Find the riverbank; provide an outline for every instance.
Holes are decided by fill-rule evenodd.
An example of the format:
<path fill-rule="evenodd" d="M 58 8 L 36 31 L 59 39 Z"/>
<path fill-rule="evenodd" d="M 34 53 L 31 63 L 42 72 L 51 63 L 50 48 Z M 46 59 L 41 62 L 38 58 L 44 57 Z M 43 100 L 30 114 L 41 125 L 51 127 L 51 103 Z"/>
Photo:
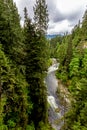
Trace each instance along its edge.
<path fill-rule="evenodd" d="M 70 94 L 67 88 L 68 87 L 64 85 L 60 79 L 56 80 L 58 81 L 58 85 L 57 90 L 56 92 L 61 104 L 62 105 L 66 107 L 70 107 L 71 105 L 71 101 L 72 99 Z"/>
<path fill-rule="evenodd" d="M 61 80 L 60 80 L 56 78 L 57 80 L 57 84 L 58 84 L 56 92 L 57 97 L 59 100 L 60 106 L 63 106 L 60 108 L 55 109 L 56 114 L 61 112 L 62 110 L 63 113 L 60 118 L 59 118 L 55 120 L 55 123 L 58 127 L 58 125 L 61 126 L 59 130 L 61 130 L 61 127 L 62 129 L 65 125 L 65 115 L 70 108 L 71 106 L 71 101 L 72 99 L 70 94 L 67 88 L 68 87 L 64 85 Z"/>

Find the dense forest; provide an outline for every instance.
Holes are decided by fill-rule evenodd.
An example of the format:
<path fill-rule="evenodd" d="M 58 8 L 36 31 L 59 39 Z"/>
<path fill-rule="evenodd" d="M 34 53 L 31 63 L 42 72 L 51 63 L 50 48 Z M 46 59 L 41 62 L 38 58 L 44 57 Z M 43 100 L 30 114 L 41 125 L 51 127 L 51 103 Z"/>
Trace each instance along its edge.
<path fill-rule="evenodd" d="M 56 58 L 59 63 L 59 68 L 56 73 L 57 78 L 61 80 L 62 82 L 67 88 L 72 98 L 70 107 L 68 111 L 64 116 L 64 125 L 60 130 L 87 130 L 87 10 L 86 10 L 81 23 L 80 20 L 70 34 L 65 34 L 62 36 L 58 36 L 50 40 L 46 40 L 46 33 L 48 26 L 48 12 L 47 5 L 45 0 L 36 0 L 36 3 L 33 8 L 34 16 L 33 20 L 30 18 L 26 6 L 24 9 L 24 24 L 23 28 L 20 24 L 21 19 L 19 13 L 18 15 L 18 10 L 15 3 L 11 0 L 0 0 L 0 130 L 51 130 L 53 129 L 48 121 L 48 111 L 47 92 L 47 88 L 44 82 L 47 72 L 47 70 L 51 62 L 50 58 Z"/>
<path fill-rule="evenodd" d="M 57 36 L 57 37 L 50 40 L 51 46 L 50 45 L 51 53 L 51 57 L 53 57 L 57 58 L 58 62 L 60 63 L 59 68 L 56 74 L 57 78 L 61 80 L 64 85 L 66 86 L 72 97 L 71 104 L 71 106 L 66 114 L 65 113 L 64 120 L 64 126 L 60 129 L 63 130 L 87 130 L 87 10 L 86 10 L 83 17 L 82 22 L 79 21 L 72 31 L 71 34 L 65 34 L 62 36 Z"/>
<path fill-rule="evenodd" d="M 48 66 L 49 54 L 49 44 L 45 37 L 46 32 L 48 25 L 48 13 L 47 6 L 45 2 L 45 0 L 37 0 L 36 3 L 33 8 L 34 12 L 34 14 L 33 23 L 31 19 L 28 15 L 27 9 L 25 6 L 24 11 L 24 25 L 25 26 L 21 27 L 20 22 L 20 17 L 18 13 L 18 10 L 15 3 L 11 0 L 0 0 L 0 130 L 46 130 L 51 129 L 48 120 L 47 98 L 47 92 L 46 87 L 44 83 L 44 78 L 46 75 L 47 70 Z"/>

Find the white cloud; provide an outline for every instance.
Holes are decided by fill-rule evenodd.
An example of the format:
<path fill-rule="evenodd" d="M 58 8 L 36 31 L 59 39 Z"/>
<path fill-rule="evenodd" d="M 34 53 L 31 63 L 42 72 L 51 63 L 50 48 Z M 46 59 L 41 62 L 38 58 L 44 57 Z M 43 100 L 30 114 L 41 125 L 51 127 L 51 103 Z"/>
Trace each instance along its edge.
<path fill-rule="evenodd" d="M 81 19 L 83 15 L 85 10 L 86 10 L 87 0 L 46 0 L 48 5 L 49 17 L 50 20 L 49 23 L 48 33 L 56 33 L 69 31 L 70 32 L 72 28 L 73 27 L 78 23 L 79 19 Z M 29 16 L 33 18 L 33 7 L 35 3 L 35 0 L 14 0 L 16 3 L 20 14 L 22 18 L 21 23 L 23 23 L 23 10 L 25 6 L 26 6 L 28 10 Z"/>
<path fill-rule="evenodd" d="M 68 31 L 70 32 L 74 26 L 78 23 L 79 20 L 81 20 L 85 10 L 86 10 L 87 0 L 58 0 L 52 1 L 52 2 L 51 4 L 50 0 L 47 0 L 50 5 L 48 6 L 49 8 L 53 5 L 52 11 L 50 8 L 49 10 L 50 20 L 53 21 L 49 23 L 49 26 L 48 33 L 55 33 Z M 53 14 L 52 12 L 53 10 Z"/>
<path fill-rule="evenodd" d="M 73 27 L 71 25 L 70 27 L 70 22 L 67 20 L 63 20 L 63 21 L 56 23 L 56 24 L 52 22 L 49 23 L 49 27 L 50 29 L 48 29 L 48 34 L 54 34 L 57 33 L 55 34 L 59 33 L 70 32 Z M 52 27 L 53 28 L 51 28 L 51 27 Z M 54 30 L 55 30 L 55 31 L 54 32 Z"/>
<path fill-rule="evenodd" d="M 78 10 L 80 7 L 80 9 L 84 7 L 85 6 L 86 8 L 87 1 L 85 0 L 56 0 L 57 4 L 57 8 L 63 13 L 68 14 Z"/>

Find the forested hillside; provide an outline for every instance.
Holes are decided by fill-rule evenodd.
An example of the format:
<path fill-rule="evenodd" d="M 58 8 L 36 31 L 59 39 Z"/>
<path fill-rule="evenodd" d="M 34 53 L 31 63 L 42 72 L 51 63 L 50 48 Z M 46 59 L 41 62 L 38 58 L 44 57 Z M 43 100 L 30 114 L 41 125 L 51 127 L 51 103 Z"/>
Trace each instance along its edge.
<path fill-rule="evenodd" d="M 72 97 L 71 107 L 65 116 L 64 119 L 65 120 L 63 128 L 60 129 L 63 130 L 87 130 L 87 10 L 86 10 L 81 23 L 79 20 L 78 25 L 76 25 L 73 30 L 71 34 L 67 34 L 61 37 L 57 37 L 51 40 L 51 49 L 52 49 L 51 53 L 51 57 L 56 57 L 60 63 L 59 68 L 56 74 L 58 79 L 60 79 L 66 86 Z"/>
<path fill-rule="evenodd" d="M 24 25 L 25 26 L 21 27 L 20 22 L 20 18 L 16 5 L 13 1 L 14 0 L 0 0 L 0 130 L 46 130 L 51 129 L 49 125 L 48 124 L 47 101 L 47 94 L 46 87 L 44 83 L 44 77 L 45 77 L 48 66 L 49 54 L 49 45 L 45 37 L 46 32 L 48 24 L 48 15 L 47 6 L 44 0 L 41 1 L 37 0 L 35 5 L 34 8 L 34 23 L 28 15 L 26 7 L 24 9 L 24 19 L 25 17 Z M 38 7 L 40 7 L 40 11 L 39 9 Z"/>
<path fill-rule="evenodd" d="M 60 79 L 69 92 L 72 98 L 71 105 L 67 112 L 64 116 L 64 124 L 61 130 L 87 130 L 87 10 L 86 10 L 81 23 L 80 20 L 70 34 L 66 34 L 62 36 L 61 35 L 49 40 L 46 39 L 46 34 L 48 26 L 48 12 L 47 5 L 45 0 L 36 0 L 36 3 L 33 8 L 34 17 L 32 20 L 29 15 L 26 6 L 24 9 L 24 23 L 23 28 L 20 24 L 21 19 L 19 13 L 18 15 L 18 10 L 15 3 L 11 0 L 0 0 L 0 130 L 52 130 L 51 124 L 49 124 L 48 119 L 48 109 L 49 105 L 47 101 L 47 89 L 46 85 L 44 81 L 47 73 L 47 70 L 52 61 L 51 62 L 50 58 L 56 58 L 59 63 L 59 67 L 56 73 L 57 78 Z"/>

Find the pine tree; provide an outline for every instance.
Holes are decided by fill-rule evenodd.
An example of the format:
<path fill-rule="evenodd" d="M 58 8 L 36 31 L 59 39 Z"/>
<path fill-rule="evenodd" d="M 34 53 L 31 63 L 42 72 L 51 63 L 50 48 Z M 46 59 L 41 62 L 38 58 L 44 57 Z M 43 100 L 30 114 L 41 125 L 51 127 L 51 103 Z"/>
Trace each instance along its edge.
<path fill-rule="evenodd" d="M 1 0 L 0 3 L 0 45 L 1 43 L 0 48 L 0 107 L 0 129 L 22 129 L 22 130 L 26 129 L 27 125 L 28 118 L 27 117 L 27 113 L 30 112 L 32 105 L 30 105 L 30 101 L 28 104 L 27 101 L 27 88 L 26 90 L 27 83 L 23 74 L 25 74 L 26 73 L 21 73 L 20 69 L 22 64 L 21 62 L 23 50 L 23 46 L 21 38 L 21 31 L 20 20 L 16 6 L 13 2 L 13 0 Z M 2 49 L 1 47 L 2 44 Z M 3 52 L 2 50 L 3 47 Z M 24 65 L 23 67 L 25 68 Z M 20 57 L 21 55 L 21 59 Z M 29 105 L 29 109 L 28 107 Z"/>
<path fill-rule="evenodd" d="M 44 37 L 40 37 L 36 31 L 35 27 L 30 19 L 27 15 L 27 11 L 25 8 L 25 21 L 24 25 L 25 39 L 26 51 L 27 52 L 26 57 L 26 78 L 29 85 L 28 88 L 28 94 L 30 97 L 33 104 L 33 108 L 30 115 L 29 114 L 29 119 L 34 122 L 35 128 L 37 130 L 38 128 L 39 122 L 42 121 L 45 123 L 47 122 L 47 101 L 46 92 L 46 88 L 44 84 L 44 71 L 46 71 L 46 64 L 45 66 L 46 61 L 45 57 L 46 57 L 45 51 L 46 47 L 45 42 L 46 41 Z"/>
<path fill-rule="evenodd" d="M 7 127 L 9 129 L 21 127 L 24 128 L 27 126 L 27 106 L 28 108 L 27 99 L 27 93 L 26 88 L 27 84 L 25 80 L 24 81 L 24 77 L 17 68 L 13 65 L 12 66 L 12 62 L 8 59 L 3 51 L 2 52 L 1 43 L 0 46 L 0 91 L 1 89 L 0 96 L 0 129 L 7 129 L 4 127 Z"/>
<path fill-rule="evenodd" d="M 86 10 L 83 17 L 82 26 L 82 33 L 81 31 L 82 35 L 82 40 L 87 40 L 87 10 Z"/>
<path fill-rule="evenodd" d="M 70 61 L 71 63 L 72 55 L 72 36 L 70 35 L 68 39 L 68 44 L 66 56 L 65 63 L 66 69 L 68 72 Z"/>
<path fill-rule="evenodd" d="M 45 34 L 48 26 L 48 14 L 47 5 L 45 0 L 36 0 L 36 3 L 34 9 L 33 7 L 34 13 L 34 19 L 36 27 L 36 30 L 40 31 L 40 33 Z"/>
<path fill-rule="evenodd" d="M 14 2 L 12 1 L 14 0 L 4 0 L 6 1 L 2 0 L 4 1 L 1 0 L 0 3 L 0 9 L 1 7 L 0 14 L 0 39 L 1 43 L 3 46 L 5 54 L 9 56 L 12 60 L 13 58 L 13 61 L 17 63 L 18 62 L 19 64 L 20 60 L 20 57 L 23 57 L 22 51 L 23 53 L 22 36 L 22 32 L 20 24 L 20 17 L 19 17 L 17 8 Z"/>

